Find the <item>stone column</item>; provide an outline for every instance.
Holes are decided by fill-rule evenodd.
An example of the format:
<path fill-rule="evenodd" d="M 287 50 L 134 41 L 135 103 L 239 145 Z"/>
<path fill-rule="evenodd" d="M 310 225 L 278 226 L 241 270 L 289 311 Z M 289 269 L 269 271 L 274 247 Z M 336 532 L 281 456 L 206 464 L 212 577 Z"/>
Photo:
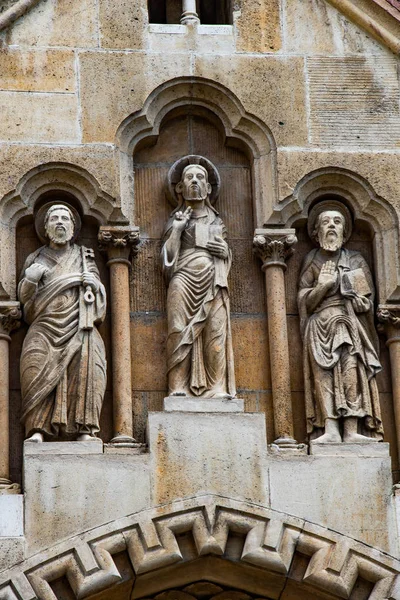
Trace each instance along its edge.
<path fill-rule="evenodd" d="M 0 494 L 16 494 L 20 493 L 20 486 L 11 482 L 9 478 L 9 345 L 11 341 L 10 332 L 20 326 L 21 312 L 19 302 L 8 299 L 3 299 L 2 296 L 8 298 L 1 285 L 0 296 Z"/>
<path fill-rule="evenodd" d="M 180 21 L 184 25 L 188 24 L 192 24 L 201 23 L 197 13 L 196 8 L 196 0 L 183 0 L 182 5 L 182 13 Z"/>
<path fill-rule="evenodd" d="M 294 437 L 290 381 L 289 350 L 288 342 L 286 308 L 285 287 L 285 280 L 286 260 L 293 252 L 293 247 L 297 241 L 294 229 L 256 229 L 253 244 L 255 254 L 262 260 L 262 269 L 265 274 L 266 297 L 267 303 L 269 342 L 275 431 L 277 438 L 274 443 L 280 449 L 290 448 L 295 449 L 299 447 Z"/>
<path fill-rule="evenodd" d="M 129 259 L 132 251 L 139 244 L 139 228 L 130 226 L 127 221 L 122 219 L 120 223 L 101 226 L 98 237 L 101 249 L 106 251 L 109 259 L 107 265 L 110 270 L 110 285 L 111 297 L 109 301 L 111 309 L 111 327 L 113 394 L 113 406 L 114 436 L 110 443 L 126 446 L 133 446 L 137 444 L 133 436 L 133 419 L 131 363 L 130 308 L 129 271 L 131 263 Z"/>
<path fill-rule="evenodd" d="M 379 305 L 377 312 L 378 320 L 383 324 L 383 328 L 387 337 L 386 345 L 389 349 L 391 368 L 392 390 L 394 410 L 396 435 L 398 453 L 400 461 L 400 305 Z"/>

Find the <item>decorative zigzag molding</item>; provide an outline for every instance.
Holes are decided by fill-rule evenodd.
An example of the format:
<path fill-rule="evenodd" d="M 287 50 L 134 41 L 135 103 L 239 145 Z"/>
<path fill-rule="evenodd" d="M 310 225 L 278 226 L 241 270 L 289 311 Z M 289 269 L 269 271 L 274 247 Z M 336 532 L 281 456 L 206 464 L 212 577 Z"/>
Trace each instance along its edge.
<path fill-rule="evenodd" d="M 223 557 L 231 534 L 241 534 L 246 537 L 240 561 L 242 566 L 251 565 L 276 575 L 290 577 L 289 572 L 295 551 L 310 558 L 308 567 L 303 577 L 303 582 L 329 593 L 338 598 L 349 598 L 358 578 L 362 577 L 373 584 L 369 600 L 400 600 L 400 562 L 389 555 L 350 538 L 294 517 L 255 505 L 215 496 L 203 496 L 144 511 L 102 526 L 63 542 L 26 560 L 0 576 L 0 600 L 57 600 L 49 583 L 65 575 L 77 599 L 82 599 L 110 587 L 122 579 L 112 555 L 127 550 L 136 575 L 144 574 L 185 560 L 177 540 L 179 534 L 192 532 L 198 556 L 215 555 Z"/>

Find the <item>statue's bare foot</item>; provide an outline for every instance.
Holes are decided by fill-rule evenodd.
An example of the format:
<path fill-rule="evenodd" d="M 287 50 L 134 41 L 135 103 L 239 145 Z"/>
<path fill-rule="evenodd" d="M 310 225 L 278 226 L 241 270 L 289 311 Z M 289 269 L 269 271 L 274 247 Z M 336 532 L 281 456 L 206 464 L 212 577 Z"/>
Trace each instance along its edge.
<path fill-rule="evenodd" d="M 323 435 L 312 441 L 312 443 L 321 444 L 337 443 L 341 443 L 342 441 L 340 434 L 340 433 L 327 432 L 323 434 Z"/>
<path fill-rule="evenodd" d="M 96 440 L 98 439 L 94 436 L 86 433 L 82 434 L 81 434 L 77 437 L 77 441 L 91 441 Z"/>
<path fill-rule="evenodd" d="M 24 441 L 30 442 L 41 443 L 44 441 L 44 437 L 42 433 L 38 432 L 35 432 L 28 438 Z"/>
<path fill-rule="evenodd" d="M 356 433 L 346 433 L 345 431 L 343 441 L 346 443 L 364 443 L 377 442 L 380 441 L 376 438 L 374 438 L 370 437 Z"/>
<path fill-rule="evenodd" d="M 232 399 L 232 396 L 226 392 L 218 392 L 214 394 L 213 398 L 218 399 Z"/>

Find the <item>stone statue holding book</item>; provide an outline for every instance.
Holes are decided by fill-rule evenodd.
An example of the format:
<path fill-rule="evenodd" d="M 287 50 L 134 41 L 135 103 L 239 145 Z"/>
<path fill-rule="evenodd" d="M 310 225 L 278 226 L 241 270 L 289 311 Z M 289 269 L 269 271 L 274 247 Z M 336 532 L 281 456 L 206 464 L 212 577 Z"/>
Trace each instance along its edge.
<path fill-rule="evenodd" d="M 162 267 L 168 287 L 167 308 L 168 322 L 167 354 L 169 395 L 208 398 L 235 397 L 235 387 L 231 333 L 229 300 L 227 279 L 231 264 L 231 253 L 226 240 L 227 234 L 224 224 L 213 205 L 217 198 L 220 185 L 218 172 L 211 162 L 201 156 L 186 156 L 171 167 L 168 178 L 169 198 L 176 206 L 166 225 L 162 253 Z"/>
<path fill-rule="evenodd" d="M 383 433 L 376 376 L 381 369 L 378 352 L 378 340 L 374 325 L 374 285 L 369 267 L 361 254 L 343 247 L 350 237 L 352 225 L 351 214 L 344 204 L 333 199 L 320 202 L 310 211 L 308 226 L 310 236 L 319 246 L 306 256 L 300 276 L 298 300 L 301 328 L 304 344 L 304 371 L 306 408 L 308 432 L 312 436 L 321 433 L 312 443 L 363 443 L 381 440 Z"/>
<path fill-rule="evenodd" d="M 22 349 L 20 368 L 21 374 L 22 418 L 29 441 L 42 442 L 45 438 L 50 440 L 60 436 L 85 441 L 93 440 L 99 429 L 100 413 L 106 386 L 106 357 L 104 344 L 96 326 L 104 319 L 106 308 L 105 288 L 100 280 L 93 250 L 73 243 L 80 229 L 80 216 L 73 207 L 58 202 L 39 208 L 35 223 L 38 236 L 45 244 L 29 256 L 25 263 L 18 289 L 18 294 L 23 307 L 25 321 L 30 325 Z"/>

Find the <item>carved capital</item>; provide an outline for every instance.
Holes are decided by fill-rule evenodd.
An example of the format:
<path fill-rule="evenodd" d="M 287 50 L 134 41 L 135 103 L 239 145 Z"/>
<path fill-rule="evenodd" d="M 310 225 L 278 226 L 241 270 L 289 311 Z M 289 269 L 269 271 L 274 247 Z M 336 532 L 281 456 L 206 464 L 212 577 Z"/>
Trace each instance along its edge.
<path fill-rule="evenodd" d="M 382 305 L 384 304 L 378 306 L 377 313 L 377 317 L 379 322 L 378 329 L 381 332 L 385 333 L 388 339 L 386 343 L 388 347 L 395 342 L 400 342 L 400 305 L 392 304 L 394 305 Z"/>
<path fill-rule="evenodd" d="M 256 229 L 253 244 L 254 253 L 261 259 L 263 270 L 271 266 L 279 266 L 286 270 L 286 260 L 294 253 L 294 247 L 297 242 L 297 238 L 295 234 L 295 229 Z"/>
<path fill-rule="evenodd" d="M 110 261 L 118 261 L 125 262 L 129 260 L 131 254 L 136 255 L 138 251 L 138 246 L 140 242 L 139 231 L 138 227 L 127 225 L 106 225 L 100 227 L 98 237 L 99 247 L 101 251 L 107 252 Z"/>
<path fill-rule="evenodd" d="M 21 323 L 21 319 L 22 315 L 20 307 L 20 303 L 16 301 L 6 300 L 0 300 L 0 336 L 7 336 L 7 338 L 12 331 L 19 328 Z"/>

